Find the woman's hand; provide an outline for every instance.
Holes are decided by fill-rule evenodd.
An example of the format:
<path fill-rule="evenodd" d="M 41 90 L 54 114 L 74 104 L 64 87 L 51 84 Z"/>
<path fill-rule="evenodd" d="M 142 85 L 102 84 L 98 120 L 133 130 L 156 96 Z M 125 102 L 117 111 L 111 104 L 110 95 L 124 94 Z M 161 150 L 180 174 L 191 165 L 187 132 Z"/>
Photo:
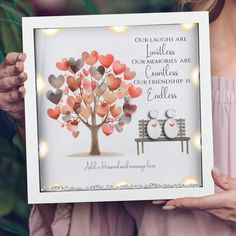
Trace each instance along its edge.
<path fill-rule="evenodd" d="M 206 212 L 220 219 L 225 221 L 230 224 L 236 225 L 236 180 L 229 177 L 221 174 L 216 167 L 212 172 L 212 176 L 214 180 L 215 184 L 225 191 L 220 193 L 203 197 L 195 197 L 181 198 L 168 201 L 163 208 L 165 210 L 169 210 L 177 208 L 192 209 L 198 209 Z"/>
<path fill-rule="evenodd" d="M 4 110 L 16 120 L 19 130 L 24 137 L 24 99 L 25 92 L 24 83 L 27 79 L 27 75 L 24 71 L 24 62 L 26 58 L 26 54 L 22 53 L 18 53 L 12 52 L 7 55 L 4 62 L 0 66 L 0 109 Z"/>

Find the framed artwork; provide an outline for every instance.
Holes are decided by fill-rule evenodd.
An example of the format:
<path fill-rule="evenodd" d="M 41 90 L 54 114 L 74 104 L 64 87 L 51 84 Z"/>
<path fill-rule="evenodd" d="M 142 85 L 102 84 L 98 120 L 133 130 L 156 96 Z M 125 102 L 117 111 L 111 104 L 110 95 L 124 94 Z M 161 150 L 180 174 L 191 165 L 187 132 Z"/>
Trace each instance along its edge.
<path fill-rule="evenodd" d="M 210 61 L 209 46 L 209 27 L 208 14 L 204 12 L 186 12 L 184 13 L 163 13 L 49 17 L 33 17 L 23 18 L 23 47 L 28 56 L 24 67 L 29 77 L 26 86 L 26 96 L 25 101 L 28 190 L 28 203 L 43 203 L 140 200 L 165 199 L 188 196 L 199 196 L 213 193 L 214 186 L 211 177 L 213 162 Z"/>

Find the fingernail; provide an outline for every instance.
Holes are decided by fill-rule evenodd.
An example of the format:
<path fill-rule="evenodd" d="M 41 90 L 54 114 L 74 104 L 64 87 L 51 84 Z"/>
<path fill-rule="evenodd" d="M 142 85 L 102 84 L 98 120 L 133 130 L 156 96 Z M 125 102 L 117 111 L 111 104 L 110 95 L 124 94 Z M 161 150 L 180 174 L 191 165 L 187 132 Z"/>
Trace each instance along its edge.
<path fill-rule="evenodd" d="M 20 61 L 21 60 L 23 59 L 23 54 L 22 53 L 20 54 L 19 55 L 18 57 Z"/>
<path fill-rule="evenodd" d="M 222 172 L 220 171 L 218 167 L 214 166 L 213 171 L 216 175 L 221 176 L 222 176 Z"/>
<path fill-rule="evenodd" d="M 164 200 L 155 200 L 151 202 L 154 204 L 159 205 L 166 203 L 166 201 Z"/>
<path fill-rule="evenodd" d="M 16 64 L 16 68 L 19 69 L 20 65 L 20 63 L 18 61 Z"/>
<path fill-rule="evenodd" d="M 25 78 L 25 73 L 24 72 L 22 73 L 18 76 L 19 79 L 23 81 Z"/>
<path fill-rule="evenodd" d="M 164 206 L 163 205 L 162 210 L 168 210 L 166 211 L 171 210 L 175 209 L 175 206 L 166 205 L 168 206 Z"/>
<path fill-rule="evenodd" d="M 26 59 L 26 54 L 25 53 L 21 53 L 19 57 L 20 60 L 23 61 Z"/>
<path fill-rule="evenodd" d="M 22 92 L 20 93 L 24 92 L 24 87 L 23 86 L 19 88 L 19 92 Z"/>

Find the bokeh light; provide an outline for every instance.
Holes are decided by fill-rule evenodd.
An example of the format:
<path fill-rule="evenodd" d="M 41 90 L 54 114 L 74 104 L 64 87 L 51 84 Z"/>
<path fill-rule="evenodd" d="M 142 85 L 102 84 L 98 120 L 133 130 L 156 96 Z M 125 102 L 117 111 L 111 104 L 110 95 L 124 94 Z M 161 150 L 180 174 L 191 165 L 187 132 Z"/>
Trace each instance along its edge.
<path fill-rule="evenodd" d="M 38 79 L 36 79 L 37 85 L 37 91 L 38 95 L 41 95 L 45 90 L 47 86 L 44 80 L 42 75 L 38 73 L 36 78 Z"/>
<path fill-rule="evenodd" d="M 191 139 L 192 141 L 193 146 L 197 149 L 200 150 L 201 150 L 201 136 L 200 131 L 198 131 L 194 133 Z"/>
<path fill-rule="evenodd" d="M 128 26 L 111 26 L 110 29 L 112 32 L 119 34 L 123 34 L 127 32 L 128 30 Z"/>
<path fill-rule="evenodd" d="M 199 184 L 198 179 L 195 178 L 191 176 L 187 177 L 184 179 L 183 180 L 181 183 L 181 184 L 188 185 L 198 185 Z"/>
<path fill-rule="evenodd" d="M 49 147 L 48 143 L 44 140 L 41 140 L 39 144 L 39 155 L 40 159 L 42 159 L 46 157 L 49 151 Z"/>
<path fill-rule="evenodd" d="M 189 32 L 193 30 L 196 24 L 194 23 L 190 23 L 186 24 L 181 24 L 181 26 L 180 26 L 182 30 L 182 31 Z"/>
<path fill-rule="evenodd" d="M 117 181 L 114 185 L 113 183 L 113 188 L 119 188 L 126 185 L 130 185 L 131 183 L 129 181 L 125 180 L 121 180 Z"/>
<path fill-rule="evenodd" d="M 62 30 L 58 28 L 56 29 L 43 29 L 41 30 L 43 34 L 44 34 L 48 36 L 54 36 L 58 34 L 62 31 Z"/>
<path fill-rule="evenodd" d="M 190 79 L 192 83 L 195 87 L 198 87 L 199 85 L 199 66 L 197 65 L 195 66 L 194 66 L 192 70 L 190 75 Z"/>

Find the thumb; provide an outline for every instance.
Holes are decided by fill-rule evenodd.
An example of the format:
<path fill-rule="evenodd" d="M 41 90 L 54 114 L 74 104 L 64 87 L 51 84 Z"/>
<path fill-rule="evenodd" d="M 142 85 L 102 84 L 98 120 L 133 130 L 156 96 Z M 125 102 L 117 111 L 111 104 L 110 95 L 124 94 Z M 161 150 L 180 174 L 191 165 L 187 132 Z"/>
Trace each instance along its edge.
<path fill-rule="evenodd" d="M 212 176 L 214 181 L 216 185 L 224 190 L 227 190 L 236 189 L 236 180 L 230 177 L 231 176 L 224 175 L 220 172 L 218 168 L 214 167 L 214 169 L 212 171 Z"/>

